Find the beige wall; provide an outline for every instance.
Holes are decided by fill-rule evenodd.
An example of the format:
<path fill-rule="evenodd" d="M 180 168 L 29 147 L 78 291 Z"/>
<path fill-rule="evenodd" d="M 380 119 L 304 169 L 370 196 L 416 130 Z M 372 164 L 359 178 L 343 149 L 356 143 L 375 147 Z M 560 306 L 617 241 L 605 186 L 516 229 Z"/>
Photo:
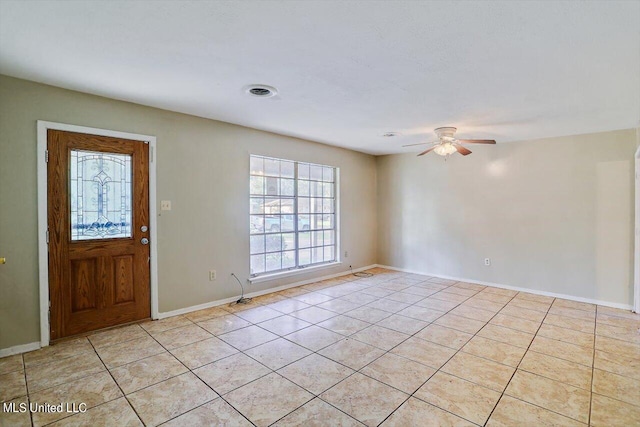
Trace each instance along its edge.
<path fill-rule="evenodd" d="M 455 155 L 445 162 L 441 156 L 390 155 L 378 157 L 378 263 L 426 273 L 463 278 L 630 305 L 633 301 L 634 155 L 636 142 L 635 129 L 488 146 L 472 146 L 473 154 L 467 157 Z M 484 267 L 484 258 L 491 258 L 492 266 Z"/>
<path fill-rule="evenodd" d="M 249 271 L 248 209 L 249 153 L 338 166 L 341 173 L 341 245 L 349 254 L 342 266 L 280 280 L 248 286 L 247 293 L 346 270 L 350 263 L 355 268 L 376 263 L 375 158 L 361 153 L 219 122 L 70 91 L 12 78 L 0 76 L 0 256 L 7 256 L 8 264 L 0 266 L 0 349 L 39 340 L 36 164 L 36 119 L 157 136 L 157 200 L 172 200 L 172 211 L 162 213 L 158 220 L 159 280 L 159 310 L 164 312 L 234 296 L 239 293 L 239 285 L 229 277 L 232 272 L 245 279 Z M 218 281 L 210 282 L 207 275 L 210 268 L 218 271 Z"/>

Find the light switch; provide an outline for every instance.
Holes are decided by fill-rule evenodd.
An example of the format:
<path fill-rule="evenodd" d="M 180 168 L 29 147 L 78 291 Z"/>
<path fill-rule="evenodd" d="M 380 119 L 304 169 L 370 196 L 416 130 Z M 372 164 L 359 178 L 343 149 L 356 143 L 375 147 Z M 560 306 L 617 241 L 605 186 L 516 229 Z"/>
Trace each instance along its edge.
<path fill-rule="evenodd" d="M 161 210 L 164 211 L 170 211 L 171 209 L 171 201 L 167 200 L 163 200 L 162 202 L 161 200 Z"/>

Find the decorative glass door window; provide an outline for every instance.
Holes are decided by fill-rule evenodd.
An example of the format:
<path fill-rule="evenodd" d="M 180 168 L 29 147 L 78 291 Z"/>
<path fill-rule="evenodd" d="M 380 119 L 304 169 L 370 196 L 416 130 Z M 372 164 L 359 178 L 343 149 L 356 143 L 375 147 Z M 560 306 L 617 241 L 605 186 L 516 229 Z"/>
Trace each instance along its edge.
<path fill-rule="evenodd" d="M 123 154 L 71 150 L 70 175 L 71 241 L 110 238 L 132 238 L 132 155 Z"/>
<path fill-rule="evenodd" d="M 255 277 L 262 274 L 302 268 L 309 266 L 336 261 L 336 244 L 337 240 L 335 200 L 336 188 L 336 171 L 335 167 L 256 156 L 250 156 L 250 255 L 251 275 Z"/>

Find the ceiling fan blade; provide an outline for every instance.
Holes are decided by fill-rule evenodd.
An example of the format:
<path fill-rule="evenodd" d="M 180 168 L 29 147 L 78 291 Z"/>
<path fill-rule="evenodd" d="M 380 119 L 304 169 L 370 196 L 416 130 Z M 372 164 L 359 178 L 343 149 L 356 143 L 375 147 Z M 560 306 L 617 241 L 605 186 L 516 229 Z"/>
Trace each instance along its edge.
<path fill-rule="evenodd" d="M 420 156 L 424 155 L 428 153 L 436 148 L 436 146 L 433 146 L 417 155 Z"/>
<path fill-rule="evenodd" d="M 464 147 L 458 144 L 454 144 L 454 146 L 458 152 L 464 156 L 465 156 L 472 153 L 473 152 Z"/>
<path fill-rule="evenodd" d="M 415 146 L 419 145 L 432 144 L 438 141 L 433 141 L 431 142 L 418 143 L 412 144 L 404 145 L 401 147 L 406 147 Z"/>
<path fill-rule="evenodd" d="M 489 144 L 496 144 L 496 141 L 494 140 L 486 140 L 466 139 L 457 139 L 457 142 L 462 143 L 470 143 Z"/>

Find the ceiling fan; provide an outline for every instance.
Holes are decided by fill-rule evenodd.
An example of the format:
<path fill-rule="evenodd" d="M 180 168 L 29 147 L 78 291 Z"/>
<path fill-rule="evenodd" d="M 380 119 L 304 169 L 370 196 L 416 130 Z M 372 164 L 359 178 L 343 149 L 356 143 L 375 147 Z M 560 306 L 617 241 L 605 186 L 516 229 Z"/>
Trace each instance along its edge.
<path fill-rule="evenodd" d="M 437 141 L 422 143 L 405 145 L 402 147 L 414 146 L 418 145 L 431 144 L 431 147 L 424 151 L 418 154 L 419 157 L 432 151 L 441 156 L 448 156 L 456 151 L 465 156 L 473 152 L 461 145 L 463 143 L 496 144 L 496 140 L 464 139 L 458 139 L 453 136 L 458 128 L 452 127 L 441 127 L 434 130 L 434 131 L 438 137 Z"/>

